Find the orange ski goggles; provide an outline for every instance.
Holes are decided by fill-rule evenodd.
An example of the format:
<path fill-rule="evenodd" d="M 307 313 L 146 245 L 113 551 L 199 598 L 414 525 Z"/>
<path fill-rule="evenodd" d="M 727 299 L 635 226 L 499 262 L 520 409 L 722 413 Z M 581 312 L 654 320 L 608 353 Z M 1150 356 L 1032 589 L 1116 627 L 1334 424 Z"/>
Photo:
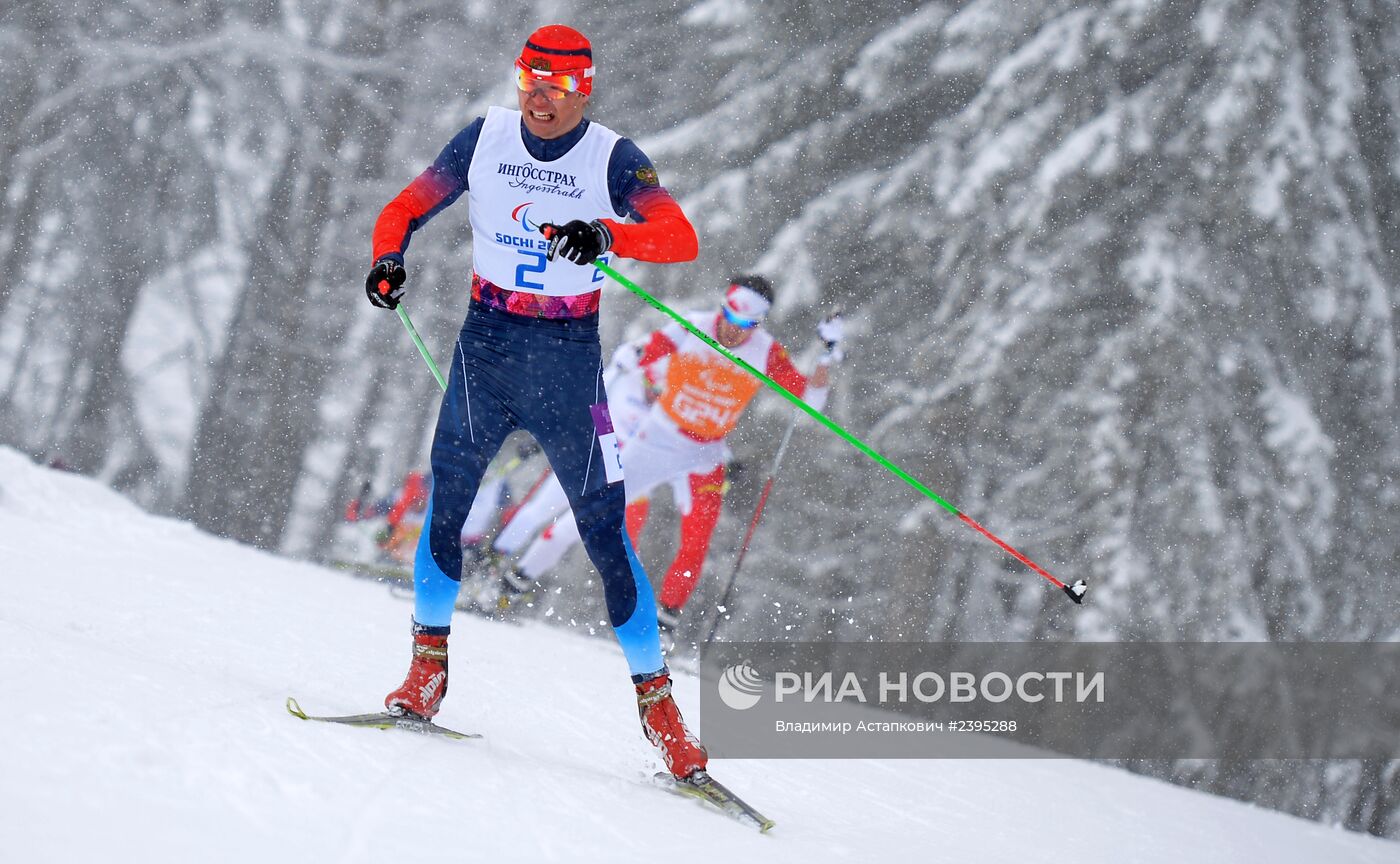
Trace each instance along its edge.
<path fill-rule="evenodd" d="M 579 92 L 588 93 L 595 68 L 589 67 L 584 69 L 553 72 L 531 68 L 518 59 L 515 64 L 515 78 L 517 88 L 522 92 L 529 94 L 537 91 L 552 101 L 561 100 L 570 93 Z"/>

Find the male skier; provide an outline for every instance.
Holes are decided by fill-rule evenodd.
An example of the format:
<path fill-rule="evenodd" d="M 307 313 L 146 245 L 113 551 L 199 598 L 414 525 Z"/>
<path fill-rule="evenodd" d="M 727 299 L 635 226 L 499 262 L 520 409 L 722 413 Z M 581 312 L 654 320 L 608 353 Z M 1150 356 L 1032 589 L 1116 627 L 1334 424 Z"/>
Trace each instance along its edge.
<path fill-rule="evenodd" d="M 589 265 L 610 255 L 663 263 L 693 260 L 699 248 L 694 229 L 674 199 L 659 184 L 652 163 L 631 141 L 583 117 L 594 84 L 591 45 L 583 35 L 564 25 L 548 25 L 531 34 L 515 64 L 519 111 L 493 107 L 456 135 L 433 163 L 381 212 L 373 234 L 373 266 L 365 285 L 371 303 L 388 309 L 397 306 L 405 281 L 403 254 L 414 231 L 465 193 L 473 235 L 470 307 L 453 354 L 431 453 L 432 489 L 426 526 L 416 552 L 412 663 L 404 683 L 385 698 L 388 710 L 430 719 L 438 711 L 448 685 L 448 635 L 461 572 L 460 528 L 488 462 L 510 432 L 525 428 L 542 446 L 567 496 L 588 553 L 602 578 L 609 616 L 631 672 L 643 730 L 675 777 L 685 778 L 706 767 L 707 753 L 686 727 L 674 700 L 657 630 L 655 601 L 645 573 L 625 534 L 622 473 L 603 384 L 598 316 L 602 272 Z"/>

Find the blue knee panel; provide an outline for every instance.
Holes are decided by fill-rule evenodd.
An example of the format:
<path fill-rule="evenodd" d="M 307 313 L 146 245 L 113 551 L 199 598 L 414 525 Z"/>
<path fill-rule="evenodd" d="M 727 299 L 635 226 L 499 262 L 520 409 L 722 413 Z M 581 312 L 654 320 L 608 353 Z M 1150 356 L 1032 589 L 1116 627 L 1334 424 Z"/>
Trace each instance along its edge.
<path fill-rule="evenodd" d="M 614 625 L 615 633 L 633 676 L 647 675 L 660 671 L 664 666 L 657 622 L 657 613 L 653 591 L 643 567 L 624 528 L 621 533 L 636 591 L 636 603 L 631 616 L 623 623 Z"/>
<path fill-rule="evenodd" d="M 458 580 L 450 578 L 436 562 L 431 552 L 431 532 L 428 528 L 432 523 L 432 504 L 430 499 L 425 517 L 425 529 L 421 534 L 416 550 L 414 571 L 415 605 L 414 619 L 418 624 L 428 627 L 446 627 L 450 625 L 460 585 Z"/>

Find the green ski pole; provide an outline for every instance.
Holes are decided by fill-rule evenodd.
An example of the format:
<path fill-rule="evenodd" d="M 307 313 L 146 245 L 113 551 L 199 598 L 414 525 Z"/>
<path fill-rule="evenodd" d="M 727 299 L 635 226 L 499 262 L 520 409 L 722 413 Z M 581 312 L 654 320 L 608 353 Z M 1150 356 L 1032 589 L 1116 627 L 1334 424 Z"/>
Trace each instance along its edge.
<path fill-rule="evenodd" d="M 411 337 L 419 352 L 443 391 L 447 390 L 447 384 L 445 379 L 415 328 L 410 319 L 403 303 L 399 303 L 395 308 L 401 321 Z"/>
<path fill-rule="evenodd" d="M 897 465 L 759 370 L 721 345 L 686 319 L 607 264 L 593 261 L 595 267 L 650 305 L 672 319 L 723 356 L 740 367 L 858 450 L 966 524 L 1033 571 L 1063 591 L 1075 604 L 1081 604 L 1087 591 L 1087 582 L 1081 578 L 1068 585 L 1055 577 L 955 507 Z"/>

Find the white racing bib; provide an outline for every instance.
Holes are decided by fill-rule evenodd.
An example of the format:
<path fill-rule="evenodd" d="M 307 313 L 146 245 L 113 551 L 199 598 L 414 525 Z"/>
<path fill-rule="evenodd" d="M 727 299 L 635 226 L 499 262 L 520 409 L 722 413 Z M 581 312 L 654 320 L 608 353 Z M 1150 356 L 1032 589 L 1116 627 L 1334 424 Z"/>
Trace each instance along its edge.
<path fill-rule="evenodd" d="M 564 260 L 546 261 L 547 242 L 538 230 L 543 223 L 563 224 L 576 219 L 587 221 L 620 216 L 613 210 L 607 186 L 607 165 L 620 135 L 592 121 L 581 139 L 562 158 L 547 162 L 534 159 L 523 144 L 520 112 L 492 106 L 487 112 L 468 172 L 468 196 L 473 237 L 473 268 L 481 277 L 504 289 L 554 296 L 574 296 L 601 289 L 604 277 L 597 268 Z M 598 259 L 608 264 L 609 255 Z"/>

